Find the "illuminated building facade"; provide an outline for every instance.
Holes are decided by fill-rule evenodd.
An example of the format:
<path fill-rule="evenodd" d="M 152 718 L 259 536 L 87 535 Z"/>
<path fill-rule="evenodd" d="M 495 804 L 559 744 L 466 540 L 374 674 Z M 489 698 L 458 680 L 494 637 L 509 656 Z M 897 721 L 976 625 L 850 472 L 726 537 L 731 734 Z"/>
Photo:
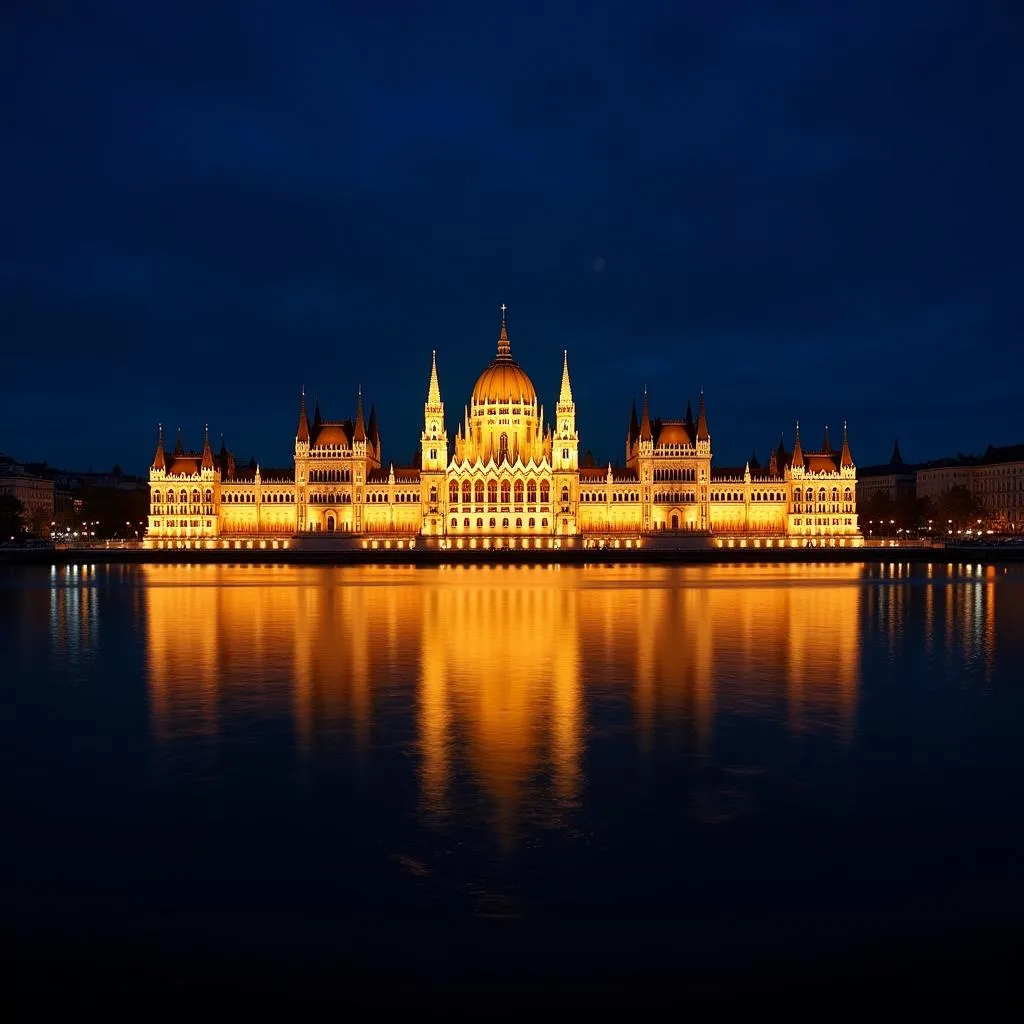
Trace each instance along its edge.
<path fill-rule="evenodd" d="M 634 403 L 627 431 L 623 464 L 600 467 L 580 461 L 575 404 L 565 352 L 553 422 L 548 425 L 532 381 L 513 358 L 503 307 L 496 355 L 478 379 L 450 444 L 435 355 L 431 364 L 417 466 L 385 465 L 375 409 L 365 418 L 361 391 L 353 420 L 324 420 L 317 401 L 311 420 L 302 393 L 292 466 L 280 470 L 238 465 L 223 443 L 215 455 L 206 431 L 202 452 L 185 452 L 180 436 L 172 454 L 166 454 L 161 428 L 150 476 L 151 503 L 146 543 L 153 547 L 284 546 L 346 540 L 358 543 L 461 547 L 637 546 L 641 544 L 724 543 L 852 545 L 861 543 L 856 506 L 856 471 L 844 426 L 841 449 L 832 449 L 827 431 L 820 451 L 804 451 L 797 426 L 792 453 L 780 442 L 766 469 L 753 462 L 736 469 L 713 468 L 711 437 L 703 392 L 695 420 L 690 406 L 683 420 L 652 418 L 646 391 L 639 418 Z"/>

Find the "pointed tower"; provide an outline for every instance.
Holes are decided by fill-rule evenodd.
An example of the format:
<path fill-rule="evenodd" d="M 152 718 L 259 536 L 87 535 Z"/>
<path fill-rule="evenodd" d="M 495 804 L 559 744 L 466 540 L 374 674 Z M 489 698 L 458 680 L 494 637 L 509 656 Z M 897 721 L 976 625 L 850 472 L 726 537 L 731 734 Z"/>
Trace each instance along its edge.
<path fill-rule="evenodd" d="M 693 414 L 691 401 L 688 398 L 685 420 L 687 431 L 692 443 L 695 443 L 696 437 L 695 439 L 696 428 Z"/>
<path fill-rule="evenodd" d="M 799 423 L 797 420 L 795 431 L 794 447 L 791 460 L 791 468 L 794 472 L 798 470 L 802 477 L 805 468 L 800 437 L 800 432 Z"/>
<path fill-rule="evenodd" d="M 166 522 L 162 518 L 165 508 L 162 504 L 163 498 L 163 486 L 166 479 L 166 461 L 164 447 L 163 429 L 162 424 L 158 424 L 158 434 L 154 458 L 149 474 L 149 507 L 147 517 L 147 526 L 144 544 L 148 547 L 154 543 L 149 538 L 165 534 L 158 524 Z"/>
<path fill-rule="evenodd" d="M 633 454 L 633 448 L 637 440 L 639 439 L 640 429 L 634 397 L 632 404 L 629 428 L 628 427 L 626 442 L 626 460 L 628 464 Z"/>
<path fill-rule="evenodd" d="M 843 431 L 843 440 L 841 453 L 840 466 L 840 470 L 849 470 L 854 468 L 854 464 L 848 441 L 847 423 L 844 420 Z"/>
<path fill-rule="evenodd" d="M 646 386 L 644 392 L 639 438 L 641 442 L 650 442 L 653 448 L 653 435 L 649 410 L 648 396 Z"/>
<path fill-rule="evenodd" d="M 822 451 L 826 454 L 832 454 L 832 449 L 829 434 L 829 429 L 827 425 L 825 427 L 823 445 Z"/>
<path fill-rule="evenodd" d="M 152 466 L 152 470 L 162 473 L 166 470 L 166 462 L 164 448 L 163 429 L 162 424 L 158 424 L 158 435 L 156 448 Z"/>
<path fill-rule="evenodd" d="M 361 442 L 365 444 L 366 440 L 366 430 L 364 421 L 361 385 L 358 390 L 357 399 L 357 407 L 354 428 L 354 442 L 358 444 Z"/>
<path fill-rule="evenodd" d="M 446 474 L 448 462 L 448 441 L 444 420 L 444 405 L 441 397 L 436 362 L 436 351 L 433 351 L 427 398 L 424 407 L 424 427 L 421 435 L 420 474 L 422 517 L 422 530 L 425 535 L 443 535 L 446 531 L 446 519 L 448 508 L 448 494 L 446 484 Z"/>
<path fill-rule="evenodd" d="M 312 436 L 311 440 L 315 439 L 315 435 L 318 433 L 323 422 L 318 397 L 316 397 L 314 415 L 311 431 Z"/>
<path fill-rule="evenodd" d="M 214 471 L 214 462 L 212 450 L 210 443 L 208 425 L 207 423 L 204 427 L 204 444 L 202 453 L 201 468 L 201 473 L 203 477 L 212 476 Z"/>
<path fill-rule="evenodd" d="M 293 456 L 294 463 L 296 532 L 302 532 L 307 529 L 307 502 L 308 498 L 307 487 L 309 476 L 309 457 L 311 437 L 305 402 L 305 391 L 303 386 L 300 395 L 300 409 Z"/>
<path fill-rule="evenodd" d="M 308 445 L 310 438 L 309 424 L 306 411 L 305 400 L 305 392 L 303 387 L 300 394 L 300 404 L 299 417 L 296 436 L 296 445 L 300 442 L 304 442 Z"/>
<path fill-rule="evenodd" d="M 377 463 L 381 463 L 381 458 L 382 454 L 380 440 L 379 428 L 375 411 L 375 404 L 371 403 L 370 415 L 367 424 L 366 430 L 368 443 Z"/>
<path fill-rule="evenodd" d="M 890 465 L 895 466 L 903 466 L 904 464 L 899 447 L 898 438 L 895 438 L 893 452 L 890 461 Z"/>
<path fill-rule="evenodd" d="M 701 391 L 699 401 L 698 418 L 696 428 L 696 437 L 698 448 L 702 445 L 706 446 L 707 452 L 710 453 L 710 436 L 707 418 L 704 395 L 703 391 Z"/>
<path fill-rule="evenodd" d="M 567 355 L 564 349 L 560 389 L 555 413 L 554 432 L 552 438 L 553 500 L 557 501 L 558 517 L 558 532 L 563 535 L 573 535 L 577 533 L 577 516 L 579 489 L 578 453 L 579 439 L 575 421 L 576 409 L 571 387 Z"/>
<path fill-rule="evenodd" d="M 184 455 L 184 450 L 182 430 L 179 426 L 174 453 L 174 457 L 177 458 Z"/>
<path fill-rule="evenodd" d="M 563 364 L 559 396 L 556 408 L 553 460 L 553 466 L 557 473 L 564 471 L 575 473 L 578 468 L 578 434 L 575 423 L 575 406 L 571 387 L 566 349 L 563 354 Z"/>
<path fill-rule="evenodd" d="M 700 525 L 701 530 L 710 530 L 710 497 L 709 486 L 711 478 L 711 469 L 712 451 L 703 388 L 700 390 L 695 444 L 697 457 L 702 461 L 698 471 L 700 482 L 698 490 Z"/>

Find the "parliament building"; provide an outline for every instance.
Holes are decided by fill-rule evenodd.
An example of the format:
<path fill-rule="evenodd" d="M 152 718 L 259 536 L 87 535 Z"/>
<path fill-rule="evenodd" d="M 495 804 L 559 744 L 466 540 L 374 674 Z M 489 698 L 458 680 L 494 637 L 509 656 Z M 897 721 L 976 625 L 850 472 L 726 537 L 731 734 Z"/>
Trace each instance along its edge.
<path fill-rule="evenodd" d="M 267 469 L 252 461 L 239 465 L 223 442 L 215 453 L 206 430 L 202 451 L 185 451 L 180 432 L 174 450 L 166 451 L 161 427 L 149 476 L 150 506 L 145 543 L 150 548 L 420 547 L 507 548 L 683 546 L 853 546 L 862 544 L 856 506 L 856 471 L 844 425 L 841 450 L 833 449 L 826 429 L 820 450 L 803 450 L 798 424 L 791 452 L 781 440 L 764 468 L 754 459 L 735 469 L 712 467 L 712 442 L 703 392 L 695 420 L 689 403 L 683 420 L 652 419 L 646 391 L 639 418 L 634 403 L 626 431 L 622 464 L 601 466 L 582 458 L 566 352 L 553 420 L 548 424 L 531 379 L 513 358 L 503 307 L 496 355 L 479 377 L 453 438 L 449 438 L 435 355 L 430 368 L 419 454 L 415 465 L 400 467 L 384 460 L 375 408 L 365 417 L 361 391 L 351 420 L 325 420 L 317 401 L 311 419 L 302 392 L 291 467 Z"/>

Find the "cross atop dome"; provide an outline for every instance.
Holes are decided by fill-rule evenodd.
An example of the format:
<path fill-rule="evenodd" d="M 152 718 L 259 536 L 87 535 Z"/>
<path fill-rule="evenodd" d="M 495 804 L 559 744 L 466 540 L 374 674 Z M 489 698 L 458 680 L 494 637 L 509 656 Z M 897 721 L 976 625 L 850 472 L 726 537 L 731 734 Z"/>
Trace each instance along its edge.
<path fill-rule="evenodd" d="M 497 358 L 511 359 L 510 344 L 507 332 L 506 312 L 508 307 L 503 302 L 500 307 L 501 311 L 501 321 L 497 352 Z"/>

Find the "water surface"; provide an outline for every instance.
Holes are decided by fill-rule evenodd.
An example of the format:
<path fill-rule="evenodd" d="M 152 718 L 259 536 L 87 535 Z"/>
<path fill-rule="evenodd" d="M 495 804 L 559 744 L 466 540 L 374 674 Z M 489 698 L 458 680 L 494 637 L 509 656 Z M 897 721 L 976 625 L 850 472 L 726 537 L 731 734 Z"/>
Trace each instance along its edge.
<path fill-rule="evenodd" d="M 0 892 L 7 930 L 17 941 L 131 944 L 164 955 L 253 950 L 268 958 L 340 957 L 374 966 L 476 964 L 491 947 L 466 940 L 485 933 L 525 960 L 533 950 L 550 970 L 594 969 L 605 955 L 619 963 L 685 954 L 690 963 L 777 952 L 816 956 L 864 934 L 969 929 L 1003 920 L 1022 906 L 1024 571 L 1010 567 L 891 565 L 358 568 L 154 565 L 0 569 L 2 744 L 9 837 Z"/>

